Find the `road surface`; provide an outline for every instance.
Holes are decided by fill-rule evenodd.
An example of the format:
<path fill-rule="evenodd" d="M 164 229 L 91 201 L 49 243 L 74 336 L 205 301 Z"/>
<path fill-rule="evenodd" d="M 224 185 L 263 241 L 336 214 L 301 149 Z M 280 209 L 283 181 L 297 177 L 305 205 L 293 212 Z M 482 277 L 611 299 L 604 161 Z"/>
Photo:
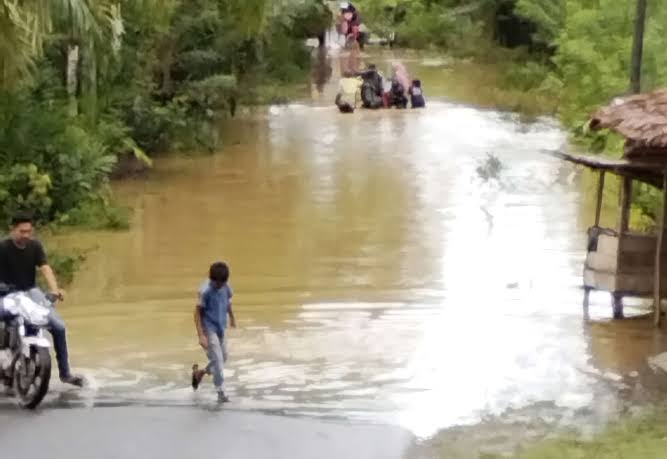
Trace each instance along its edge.
<path fill-rule="evenodd" d="M 10 408 L 0 410 L 0 445 L 8 457 L 13 454 L 22 459 L 41 459 L 48 453 L 49 459 L 87 458 L 92 459 L 138 458 L 147 459 L 192 459 L 217 457 L 295 459 L 329 458 L 382 459 L 403 458 L 414 439 L 410 433 L 397 427 L 343 423 L 219 409 L 212 406 L 208 408 L 184 407 L 123 407 L 83 409 L 50 409 L 33 413 Z"/>

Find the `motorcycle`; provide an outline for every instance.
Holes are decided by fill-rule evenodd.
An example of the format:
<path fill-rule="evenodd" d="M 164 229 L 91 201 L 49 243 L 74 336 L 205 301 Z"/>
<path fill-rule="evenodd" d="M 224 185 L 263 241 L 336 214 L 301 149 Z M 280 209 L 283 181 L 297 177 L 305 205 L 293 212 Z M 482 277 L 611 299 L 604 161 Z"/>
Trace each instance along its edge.
<path fill-rule="evenodd" d="M 29 292 L 17 291 L 5 285 L 0 285 L 0 307 L 4 312 L 4 320 L 0 320 L 0 384 L 4 384 L 9 391 L 14 393 L 20 406 L 27 409 L 35 409 L 43 399 L 48 391 L 51 373 L 51 356 L 50 351 L 51 345 L 48 339 L 44 337 L 44 330 L 48 324 L 49 304 L 39 304 Z M 46 300 L 52 302 L 58 299 L 51 295 L 47 295 Z"/>

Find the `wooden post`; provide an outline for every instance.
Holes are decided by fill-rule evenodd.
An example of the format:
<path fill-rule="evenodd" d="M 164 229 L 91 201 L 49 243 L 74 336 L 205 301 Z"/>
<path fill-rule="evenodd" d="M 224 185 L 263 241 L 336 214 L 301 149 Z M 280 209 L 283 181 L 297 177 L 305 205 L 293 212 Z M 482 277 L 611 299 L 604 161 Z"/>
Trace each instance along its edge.
<path fill-rule="evenodd" d="M 628 177 L 623 177 L 622 180 L 621 197 L 620 208 L 619 223 L 618 227 L 619 235 L 619 244 L 620 244 L 623 234 L 628 231 L 629 225 L 631 203 L 632 201 L 632 190 L 633 180 Z"/>
<path fill-rule="evenodd" d="M 631 91 L 636 94 L 641 91 L 641 72 L 643 56 L 644 35 L 646 22 L 647 0 L 637 0 L 637 7 L 636 12 L 631 65 Z"/>
<path fill-rule="evenodd" d="M 613 292 L 612 296 L 613 302 L 613 319 L 624 319 L 623 302 L 623 297 L 622 293 Z"/>
<path fill-rule="evenodd" d="M 597 193 L 596 208 L 595 221 L 594 226 L 599 227 L 600 223 L 602 206 L 603 200 L 603 196 L 605 181 L 605 171 L 601 170 L 599 174 L 598 187 Z M 585 320 L 588 320 L 589 316 L 589 305 L 591 288 L 584 286 L 584 298 L 583 302 L 584 316 Z M 591 242 L 589 238 L 589 248 Z"/>
<path fill-rule="evenodd" d="M 602 206 L 603 200 L 603 196 L 605 180 L 605 172 L 603 169 L 599 174 L 598 188 L 597 197 L 596 209 L 595 220 L 595 226 L 598 227 L 600 223 Z"/>
<path fill-rule="evenodd" d="M 623 176 L 622 181 L 620 203 L 620 211 L 618 225 L 618 234 L 617 267 L 616 278 L 618 278 L 618 273 L 622 267 L 621 262 L 621 256 L 623 252 L 624 244 L 624 234 L 628 231 L 629 227 L 630 214 L 632 198 L 632 188 L 633 182 L 632 178 Z M 613 305 L 613 315 L 614 319 L 620 319 L 624 317 L 623 310 L 623 292 L 616 291 L 616 286 L 614 286 L 614 291 L 612 291 Z"/>
<path fill-rule="evenodd" d="M 663 193 L 661 211 L 659 216 L 658 227 L 654 273 L 654 291 L 655 325 L 659 327 L 661 324 L 661 277 L 662 272 L 661 267 L 661 263 L 664 233 L 665 229 L 665 220 L 667 213 L 667 171 L 663 171 Z"/>

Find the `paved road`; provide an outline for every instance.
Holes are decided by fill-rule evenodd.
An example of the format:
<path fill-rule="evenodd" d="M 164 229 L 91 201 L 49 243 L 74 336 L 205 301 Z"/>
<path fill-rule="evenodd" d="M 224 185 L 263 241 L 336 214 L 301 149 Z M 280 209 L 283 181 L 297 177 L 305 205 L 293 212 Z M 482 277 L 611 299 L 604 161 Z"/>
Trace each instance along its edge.
<path fill-rule="evenodd" d="M 22 459 L 42 459 L 45 455 L 52 459 L 88 458 L 93 459 L 140 458 L 145 459 L 190 459 L 220 457 L 290 459 L 344 459 L 382 459 L 403 458 L 414 439 L 410 433 L 397 427 L 351 424 L 270 415 L 266 414 L 188 407 L 118 407 L 114 408 L 70 409 L 48 409 L 34 414 L 9 408 L 0 410 L 0 443 L 5 452 L 13 452 Z"/>

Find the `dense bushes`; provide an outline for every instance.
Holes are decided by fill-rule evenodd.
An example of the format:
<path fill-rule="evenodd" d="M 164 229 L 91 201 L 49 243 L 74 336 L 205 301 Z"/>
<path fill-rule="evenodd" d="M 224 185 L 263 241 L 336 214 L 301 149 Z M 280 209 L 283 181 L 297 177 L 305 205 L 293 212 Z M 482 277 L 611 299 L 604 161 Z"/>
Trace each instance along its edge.
<path fill-rule="evenodd" d="M 303 39 L 330 25 L 331 14 L 322 0 L 282 0 L 280 8 L 267 0 L 95 0 L 55 0 L 48 2 L 27 2 L 6 9 L 0 0 L 0 133 L 0 225 L 17 209 L 29 209 L 42 221 L 124 227 L 124 214 L 109 206 L 107 181 L 119 158 L 133 157 L 150 165 L 149 155 L 202 141 L 201 122 L 234 113 L 238 101 L 253 102 L 254 88 L 270 83 L 291 84 L 307 76 L 310 59 Z"/>
<path fill-rule="evenodd" d="M 31 209 L 41 220 L 51 220 L 74 208 L 81 202 L 94 196 L 113 168 L 115 157 L 94 130 L 89 129 L 82 125 L 78 119 L 68 119 L 62 104 L 37 101 L 30 93 L 23 92 L 15 95 L 4 94 L 0 99 L 0 108 L 3 128 L 0 132 L 0 210 L 5 217 L 20 208 Z"/>

